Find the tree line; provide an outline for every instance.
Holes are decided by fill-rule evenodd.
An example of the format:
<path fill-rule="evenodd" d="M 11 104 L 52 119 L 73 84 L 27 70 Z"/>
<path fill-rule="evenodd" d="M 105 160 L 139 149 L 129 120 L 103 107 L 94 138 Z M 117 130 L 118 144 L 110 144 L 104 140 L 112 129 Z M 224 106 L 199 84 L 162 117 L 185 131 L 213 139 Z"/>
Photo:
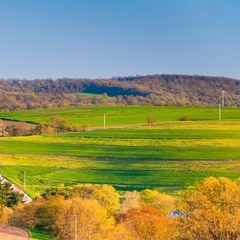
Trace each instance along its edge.
<path fill-rule="evenodd" d="M 80 125 L 76 123 L 76 124 L 69 125 L 66 121 L 66 120 L 61 117 L 57 116 L 54 116 L 49 119 L 48 123 L 44 124 L 32 124 L 30 125 L 24 121 L 14 122 L 11 124 L 5 124 L 3 120 L 0 119 L 0 137 L 15 136 L 24 136 L 35 135 L 48 134 L 52 134 L 68 132 L 72 132 L 85 131 L 88 129 L 89 125 L 87 124 Z"/>
<path fill-rule="evenodd" d="M 209 177 L 177 196 L 172 196 L 153 190 L 147 189 L 140 191 L 126 192 L 121 195 L 110 185 L 104 185 L 80 184 L 69 187 L 60 186 L 54 189 L 49 189 L 42 195 L 34 199 L 31 203 L 25 204 L 18 201 L 14 204 L 10 206 L 3 199 L 9 198 L 9 193 L 6 195 L 4 191 L 0 191 L 0 197 L 1 201 L 0 210 L 0 223 L 13 225 L 18 227 L 35 228 L 47 231 L 51 234 L 52 239 L 64 240 L 77 239 L 86 240 L 90 239 L 99 240 L 107 239 L 112 240 L 124 239 L 129 240 L 204 240 L 208 239 L 219 240 L 235 240 L 239 239 L 240 233 L 240 179 L 233 181 L 223 177 L 217 178 Z M 0 182 L 0 190 L 3 188 Z"/>
<path fill-rule="evenodd" d="M 158 105 L 156 106 L 167 105 L 196 106 L 217 106 L 221 101 L 221 97 L 222 91 L 225 91 L 225 102 L 226 106 L 240 106 L 240 80 L 219 77 L 199 76 L 195 75 L 191 76 L 187 75 L 148 75 L 146 76 L 124 77 L 119 77 L 107 79 L 76 79 L 64 78 L 55 80 L 51 79 L 22 80 L 18 79 L 0 79 L 0 111 L 7 111 L 38 108 L 49 108 L 88 105 L 109 105 L 113 106 L 118 105 Z M 92 95 L 86 95 L 87 92 Z M 83 96 L 81 93 L 85 93 Z"/>

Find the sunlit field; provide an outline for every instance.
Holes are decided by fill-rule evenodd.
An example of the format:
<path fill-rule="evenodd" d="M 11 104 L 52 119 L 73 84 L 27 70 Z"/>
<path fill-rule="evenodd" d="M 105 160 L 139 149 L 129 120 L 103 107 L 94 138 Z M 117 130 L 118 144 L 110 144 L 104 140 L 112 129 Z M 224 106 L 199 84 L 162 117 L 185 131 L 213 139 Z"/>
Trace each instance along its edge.
<path fill-rule="evenodd" d="M 93 127 L 96 126 L 103 126 L 103 116 L 105 113 L 106 119 L 106 126 L 137 124 L 147 123 L 147 117 L 151 116 L 155 122 L 178 121 L 184 116 L 188 116 L 193 121 L 200 121 L 218 120 L 219 117 L 218 108 L 202 107 L 171 107 L 161 106 L 157 107 L 149 106 L 121 106 L 117 107 L 74 107 L 50 109 L 38 109 L 0 113 L 0 118 L 25 121 L 46 124 L 52 116 L 58 116 L 62 117 L 70 124 L 76 123 L 81 124 L 88 124 Z M 236 121 L 240 120 L 240 108 L 224 108 L 221 112 L 221 119 L 227 121 Z"/>
<path fill-rule="evenodd" d="M 95 183 L 110 184 L 122 191 L 129 190 L 141 190 L 147 188 L 155 189 L 174 194 L 179 192 L 208 176 L 223 176 L 234 179 L 239 177 L 240 165 L 240 121 L 190 121 L 186 122 L 173 121 L 151 124 L 139 124 L 132 126 L 97 130 L 74 133 L 67 133 L 56 135 L 50 135 L 0 138 L 0 165 L 1 173 L 23 189 L 24 170 L 27 176 L 26 191 L 33 197 L 43 192 L 46 188 L 81 183 Z"/>

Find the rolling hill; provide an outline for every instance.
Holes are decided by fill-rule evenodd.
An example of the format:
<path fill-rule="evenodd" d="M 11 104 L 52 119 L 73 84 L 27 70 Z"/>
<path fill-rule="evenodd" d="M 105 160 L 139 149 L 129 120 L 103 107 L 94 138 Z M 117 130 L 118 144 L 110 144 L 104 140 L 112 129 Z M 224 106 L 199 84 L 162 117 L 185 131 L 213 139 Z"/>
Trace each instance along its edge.
<path fill-rule="evenodd" d="M 0 80 L 0 111 L 8 111 L 25 109 L 44 108 L 95 105 L 99 106 L 104 106 L 108 105 L 115 106 L 137 105 L 141 106 L 145 105 L 160 106 L 166 105 L 183 106 L 218 106 L 222 100 L 222 91 L 225 91 L 225 106 L 236 107 L 240 106 L 240 82 L 239 80 L 222 77 L 216 77 L 191 75 L 169 75 L 163 74 L 161 75 L 153 75 L 129 77 L 118 77 L 107 79 L 75 79 L 65 78 L 53 80 L 54 79 L 46 79 L 26 80 L 14 79 Z"/>

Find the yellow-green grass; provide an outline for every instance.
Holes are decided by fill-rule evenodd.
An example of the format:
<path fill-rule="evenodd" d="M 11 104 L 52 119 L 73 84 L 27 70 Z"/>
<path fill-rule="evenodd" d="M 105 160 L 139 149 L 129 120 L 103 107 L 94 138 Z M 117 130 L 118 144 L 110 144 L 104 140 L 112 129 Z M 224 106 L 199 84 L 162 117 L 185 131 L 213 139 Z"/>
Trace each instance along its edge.
<path fill-rule="evenodd" d="M 120 190 L 128 190 L 150 188 L 156 188 L 163 191 L 172 192 L 180 191 L 208 176 L 223 176 L 234 179 L 240 176 L 240 122 L 231 122 L 217 121 L 203 122 L 198 121 L 194 122 L 167 122 L 151 125 L 140 125 L 133 127 L 117 129 L 112 129 L 56 135 L 0 138 L 0 172 L 23 189 L 23 171 L 27 173 L 27 191 L 32 197 L 41 193 L 47 188 L 62 185 L 71 185 L 79 183 L 93 183 L 110 184 Z"/>
<path fill-rule="evenodd" d="M 31 240 L 50 240 L 51 238 L 51 236 L 45 232 L 40 230 L 34 229 L 27 229 L 31 234 Z"/>
<path fill-rule="evenodd" d="M 179 121 L 184 116 L 188 116 L 192 121 L 201 120 L 218 120 L 218 108 L 202 107 L 184 107 L 148 106 L 121 106 L 112 107 L 106 106 L 102 107 L 98 106 L 99 107 L 70 107 L 66 108 L 44 109 L 38 109 L 19 111 L 0 113 L 0 119 L 3 118 L 15 120 L 20 120 L 37 123 L 47 123 L 52 116 L 61 116 L 70 124 L 76 123 L 81 124 L 88 124 L 91 126 L 103 126 L 103 115 L 106 114 L 106 126 L 134 124 L 147 123 L 147 116 L 151 116 L 156 122 L 167 121 Z M 228 121 L 240 120 L 240 108 L 223 108 L 221 116 L 223 120 L 230 120 Z"/>
<path fill-rule="evenodd" d="M 26 185 L 26 192 L 33 197 L 45 191 L 45 189 L 62 185 L 71 185 L 79 183 L 93 183 L 110 184 L 120 190 L 131 190 L 135 189 L 140 190 L 147 188 L 156 188 L 163 191 L 172 192 L 184 189 L 186 187 L 192 185 L 195 181 L 199 181 L 208 176 L 223 176 L 236 179 L 239 175 L 240 166 L 238 161 L 161 161 L 115 160 L 108 160 L 86 159 L 73 157 L 51 156 L 27 155 L 1 155 L 0 171 L 10 180 L 16 183 L 19 187 L 23 188 L 24 180 L 24 171 L 26 171 L 27 178 Z"/>

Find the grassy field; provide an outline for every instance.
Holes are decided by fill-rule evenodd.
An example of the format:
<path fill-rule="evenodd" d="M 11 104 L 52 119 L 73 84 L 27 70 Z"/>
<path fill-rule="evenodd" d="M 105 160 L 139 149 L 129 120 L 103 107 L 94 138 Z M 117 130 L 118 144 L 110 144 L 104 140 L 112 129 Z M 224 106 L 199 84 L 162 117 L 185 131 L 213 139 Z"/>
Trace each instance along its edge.
<path fill-rule="evenodd" d="M 49 240 L 51 239 L 50 235 L 47 234 L 43 231 L 35 229 L 28 229 L 28 230 L 31 234 L 31 240 Z"/>
<path fill-rule="evenodd" d="M 141 190 L 147 188 L 155 188 L 165 192 L 175 193 L 209 176 L 223 176 L 234 179 L 239 177 L 240 164 L 240 121 L 199 121 L 179 122 L 175 121 L 152 124 L 137 125 L 120 128 L 115 128 L 75 133 L 69 133 L 54 135 L 0 138 L 0 172 L 23 189 L 23 171 L 27 173 L 27 192 L 33 197 L 43 192 L 46 188 L 81 183 L 102 183 L 111 184 L 119 190 Z M 232 115 L 237 116 L 238 111 Z"/>
<path fill-rule="evenodd" d="M 107 126 L 135 124 L 139 124 L 146 123 L 148 115 L 152 117 L 156 122 L 177 121 L 184 116 L 188 116 L 193 121 L 200 121 L 218 120 L 218 108 L 200 107 L 168 107 L 162 106 L 158 107 L 128 106 L 122 107 L 74 107 L 51 109 L 38 109 L 19 111 L 0 113 L 0 119 L 2 118 L 15 120 L 19 120 L 37 123 L 47 123 L 52 116 L 61 116 L 70 124 L 76 123 L 81 124 L 88 124 L 93 127 L 96 126 L 103 126 L 103 115 L 106 114 L 106 124 Z M 222 120 L 229 121 L 236 121 L 240 119 L 240 108 L 224 108 L 222 111 Z"/>

